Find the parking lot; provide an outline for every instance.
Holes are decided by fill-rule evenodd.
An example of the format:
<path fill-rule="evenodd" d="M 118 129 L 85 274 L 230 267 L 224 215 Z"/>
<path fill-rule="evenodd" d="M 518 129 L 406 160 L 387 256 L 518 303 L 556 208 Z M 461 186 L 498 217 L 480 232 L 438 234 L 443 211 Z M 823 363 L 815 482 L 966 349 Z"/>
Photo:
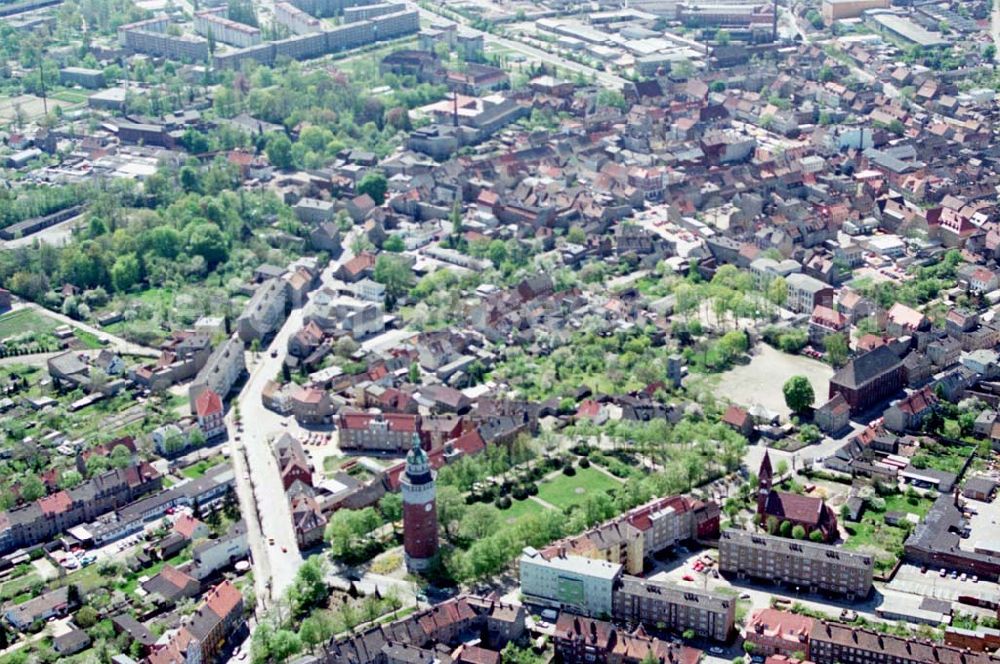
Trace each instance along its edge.
<path fill-rule="evenodd" d="M 980 580 L 975 582 L 968 576 L 964 581 L 961 574 L 955 573 L 953 579 L 952 570 L 945 570 L 945 576 L 940 576 L 940 568 L 932 568 L 923 573 L 920 566 L 905 564 L 900 567 L 892 581 L 886 587 L 892 590 L 949 601 L 957 601 L 960 595 L 969 595 L 977 597 L 997 597 L 1000 592 L 1000 587 L 997 583 Z"/>
<path fill-rule="evenodd" d="M 720 574 L 716 576 L 717 564 L 704 565 L 706 559 L 717 560 L 718 552 L 712 549 L 690 551 L 681 546 L 676 557 L 657 561 L 656 566 L 645 576 L 655 580 L 664 580 L 697 590 L 712 590 L 738 597 L 747 609 L 747 617 L 757 610 L 770 607 L 772 598 L 787 600 L 788 605 L 799 603 L 813 610 L 823 612 L 836 619 L 842 609 L 853 611 L 870 620 L 879 620 L 874 611 L 883 599 L 880 593 L 874 592 L 864 601 L 849 601 L 801 592 L 781 586 L 749 580 L 729 579 Z"/>
<path fill-rule="evenodd" d="M 990 503 L 967 499 L 966 509 L 970 512 L 969 524 L 971 532 L 969 539 L 959 539 L 959 546 L 964 550 L 974 551 L 977 546 L 989 549 L 993 551 L 1000 551 L 1000 500 L 995 500 Z"/>

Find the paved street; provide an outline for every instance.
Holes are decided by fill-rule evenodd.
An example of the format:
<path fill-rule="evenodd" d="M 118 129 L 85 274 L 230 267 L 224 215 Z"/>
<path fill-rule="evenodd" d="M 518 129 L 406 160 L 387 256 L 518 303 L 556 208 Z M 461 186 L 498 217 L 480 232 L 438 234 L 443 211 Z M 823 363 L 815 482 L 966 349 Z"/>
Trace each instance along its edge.
<path fill-rule="evenodd" d="M 266 383 L 280 374 L 286 351 L 288 339 L 303 326 L 303 309 L 294 309 L 267 347 L 255 356 L 248 352 L 249 378 L 237 398 L 243 426 L 243 432 L 236 431 L 232 408 L 227 416 L 233 464 L 236 472 L 237 491 L 243 513 L 247 521 L 254 566 L 256 589 L 259 606 L 265 609 L 282 596 L 293 580 L 303 560 L 297 545 L 289 508 L 272 448 L 272 442 L 286 430 L 282 423 L 286 418 L 265 408 L 260 397 Z M 353 232 L 344 239 L 345 250 L 339 258 L 328 265 L 321 275 L 321 286 L 332 285 L 334 272 L 353 256 L 350 246 Z"/>
<path fill-rule="evenodd" d="M 231 410 L 227 419 L 230 438 L 233 443 L 232 456 L 237 479 L 237 488 L 245 514 L 256 512 L 257 518 L 248 518 L 258 598 L 266 607 L 281 596 L 293 580 L 302 560 L 297 546 L 289 508 L 275 459 L 272 452 L 272 442 L 283 430 L 281 423 L 283 417 L 263 407 L 261 396 L 266 383 L 280 373 L 288 338 L 302 327 L 302 311 L 298 309 L 292 312 L 267 349 L 248 362 L 250 376 L 238 398 L 243 427 L 242 435 L 236 431 Z M 273 358 L 271 349 L 278 349 Z"/>

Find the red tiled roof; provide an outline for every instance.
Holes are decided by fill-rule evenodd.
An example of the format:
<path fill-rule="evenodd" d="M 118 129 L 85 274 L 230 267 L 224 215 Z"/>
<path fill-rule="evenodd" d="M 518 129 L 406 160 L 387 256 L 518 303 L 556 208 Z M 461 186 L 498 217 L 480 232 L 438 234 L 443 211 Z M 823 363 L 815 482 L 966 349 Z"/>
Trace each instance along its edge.
<path fill-rule="evenodd" d="M 485 442 L 477 429 L 472 429 L 452 441 L 454 448 L 461 451 L 463 454 L 470 455 L 478 453 L 484 450 L 486 446 Z"/>
<path fill-rule="evenodd" d="M 722 419 L 723 422 L 732 426 L 738 427 L 742 427 L 749 416 L 747 411 L 735 405 L 730 405 Z"/>
<path fill-rule="evenodd" d="M 771 491 L 767 496 L 765 511 L 767 515 L 782 518 L 786 518 L 792 521 L 813 526 L 818 526 L 824 521 L 823 516 L 825 505 L 823 499 L 780 491 Z"/>
<path fill-rule="evenodd" d="M 159 574 L 164 580 L 179 589 L 184 587 L 189 583 L 194 580 L 192 577 L 180 571 L 171 565 L 165 565 L 161 570 Z"/>
<path fill-rule="evenodd" d="M 223 410 L 222 401 L 219 395 L 210 389 L 206 389 L 196 398 L 195 406 L 198 417 L 202 418 L 219 413 Z"/>
<path fill-rule="evenodd" d="M 402 413 L 387 413 L 379 415 L 359 412 L 342 413 L 340 419 L 340 428 L 353 430 L 366 429 L 372 421 L 380 419 L 387 422 L 389 430 L 395 432 L 403 432 L 418 433 L 420 428 L 420 419 L 418 415 Z"/>
<path fill-rule="evenodd" d="M 448 601 L 434 606 L 419 617 L 418 622 L 427 634 L 433 634 L 456 623 L 476 618 L 476 613 L 464 598 Z"/>
<path fill-rule="evenodd" d="M 644 531 L 652 527 L 651 514 L 668 509 L 672 509 L 680 514 L 696 506 L 695 502 L 683 496 L 669 496 L 652 501 L 644 505 L 637 507 L 626 513 L 625 518 L 635 527 Z"/>
<path fill-rule="evenodd" d="M 70 508 L 72 504 L 72 500 L 69 494 L 65 491 L 60 491 L 40 499 L 38 504 L 43 514 L 50 515 L 61 514 Z"/>
<path fill-rule="evenodd" d="M 348 273 L 353 275 L 358 274 L 367 269 L 370 269 L 374 267 L 376 260 L 374 255 L 367 252 L 363 252 L 342 265 L 342 269 Z"/>
<path fill-rule="evenodd" d="M 911 415 L 922 413 L 937 404 L 938 398 L 928 386 L 911 394 L 897 404 L 898 408 L 905 413 Z"/>
<path fill-rule="evenodd" d="M 496 651 L 487 649 L 474 645 L 470 645 L 463 648 L 458 658 L 459 662 L 471 664 L 499 664 L 501 660 L 500 653 Z"/>
<path fill-rule="evenodd" d="M 914 330 L 921 326 L 924 320 L 923 314 L 901 303 L 896 302 L 890 309 L 888 313 L 889 319 L 902 327 Z"/>
<path fill-rule="evenodd" d="M 189 539 L 191 539 L 198 528 L 204 524 L 200 521 L 189 515 L 183 515 L 175 521 L 173 526 L 173 530 L 178 533 Z"/>
<path fill-rule="evenodd" d="M 747 630 L 747 634 L 763 634 L 771 638 L 778 638 L 799 643 L 801 634 L 808 638 L 813 626 L 814 620 L 810 617 L 769 608 L 760 610 L 754 613 Z"/>
<path fill-rule="evenodd" d="M 222 619 L 224 619 L 236 608 L 242 600 L 242 596 L 239 590 L 228 580 L 224 580 L 213 588 L 206 594 L 205 601 L 205 606 Z"/>
<path fill-rule="evenodd" d="M 840 330 L 847 326 L 847 318 L 843 314 L 823 305 L 817 305 L 812 312 L 811 321 L 829 328 Z"/>

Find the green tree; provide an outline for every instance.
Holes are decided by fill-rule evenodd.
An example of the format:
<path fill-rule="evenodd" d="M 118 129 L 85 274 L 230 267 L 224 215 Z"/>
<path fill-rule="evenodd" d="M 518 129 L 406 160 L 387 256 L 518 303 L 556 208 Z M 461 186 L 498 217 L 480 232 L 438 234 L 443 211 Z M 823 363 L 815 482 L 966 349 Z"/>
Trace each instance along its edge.
<path fill-rule="evenodd" d="M 419 384 L 421 380 L 421 372 L 419 364 L 416 362 L 412 362 L 409 368 L 408 373 L 408 381 L 413 384 Z"/>
<path fill-rule="evenodd" d="M 384 285 L 386 289 L 387 306 L 391 308 L 400 297 L 407 293 L 414 281 L 414 275 L 409 263 L 405 257 L 395 255 L 382 254 L 377 259 L 373 275 L 375 281 Z"/>
<path fill-rule="evenodd" d="M 89 629 L 98 623 L 98 613 L 92 606 L 82 606 L 77 612 L 74 617 L 74 622 L 82 629 Z"/>
<path fill-rule="evenodd" d="M 823 533 L 819 530 L 813 530 L 809 535 L 809 539 L 814 542 L 820 543 L 824 541 Z"/>
<path fill-rule="evenodd" d="M 405 250 L 405 243 L 399 235 L 395 234 L 392 235 L 383 242 L 382 247 L 385 251 L 396 253 L 400 253 Z"/>
<path fill-rule="evenodd" d="M 459 489 L 453 486 L 444 486 L 438 485 L 436 503 L 439 523 L 447 539 L 453 540 L 457 531 L 457 526 L 461 521 L 466 509 L 465 499 Z"/>
<path fill-rule="evenodd" d="M 283 134 L 274 134 L 268 140 L 265 148 L 265 152 L 270 163 L 276 168 L 280 170 L 286 170 L 291 168 L 293 164 L 292 145 L 288 137 Z"/>
<path fill-rule="evenodd" d="M 823 340 L 827 358 L 831 365 L 835 367 L 840 367 L 845 363 L 849 353 L 849 348 L 845 334 L 833 334 L 828 336 Z"/>
<path fill-rule="evenodd" d="M 78 584 L 72 583 L 67 586 L 67 604 L 74 607 L 82 605 L 82 598 Z"/>
<path fill-rule="evenodd" d="M 60 488 L 65 490 L 70 489 L 80 484 L 83 479 L 81 474 L 75 470 L 66 470 L 60 475 L 59 484 Z"/>
<path fill-rule="evenodd" d="M 339 510 L 333 514 L 327 527 L 325 535 L 331 546 L 331 553 L 336 558 L 349 561 L 354 560 L 363 554 L 369 544 L 367 536 L 382 524 L 374 508 L 370 507 L 361 510 Z"/>
<path fill-rule="evenodd" d="M 29 474 L 22 479 L 20 486 L 20 498 L 26 502 L 32 502 L 46 496 L 46 490 L 44 485 L 40 479 L 35 475 Z"/>
<path fill-rule="evenodd" d="M 225 236 L 216 224 L 208 222 L 195 224 L 190 230 L 188 248 L 191 253 L 203 257 L 210 269 L 227 260 L 228 256 L 228 244 Z"/>
<path fill-rule="evenodd" d="M 391 523 L 401 520 L 403 515 L 402 504 L 402 496 L 398 493 L 387 493 L 379 502 L 378 509 L 382 516 L 386 521 Z"/>
<path fill-rule="evenodd" d="M 109 455 L 110 462 L 113 468 L 123 469 L 129 466 L 132 462 L 132 452 L 124 445 L 116 445 Z"/>
<path fill-rule="evenodd" d="M 616 108 L 621 111 L 627 110 L 628 105 L 622 93 L 616 90 L 606 89 L 602 89 L 597 96 L 597 105 L 600 106 Z"/>
<path fill-rule="evenodd" d="M 204 433 L 202 432 L 200 428 L 195 427 L 190 430 L 188 437 L 188 442 L 191 447 L 198 448 L 204 445 L 206 441 Z"/>
<path fill-rule="evenodd" d="M 788 294 L 788 286 L 786 280 L 782 277 L 778 276 L 771 280 L 767 287 L 767 297 L 774 305 L 781 307 L 787 302 Z"/>
<path fill-rule="evenodd" d="M 309 616 L 302 621 L 298 633 L 300 641 L 313 652 L 320 644 L 325 642 L 326 638 L 319 623 L 321 622 L 317 617 Z"/>
<path fill-rule="evenodd" d="M 490 504 L 476 503 L 467 507 L 458 528 L 458 533 L 461 538 L 472 541 L 485 537 L 495 531 L 501 524 L 500 512 Z"/>
<path fill-rule="evenodd" d="M 269 649 L 272 657 L 278 662 L 284 662 L 302 650 L 302 643 L 299 637 L 296 633 L 289 630 L 279 629 L 273 635 L 270 640 Z"/>
<path fill-rule="evenodd" d="M 374 171 L 370 171 L 363 176 L 358 185 L 357 190 L 359 195 L 364 194 L 368 194 L 378 206 L 384 203 L 387 190 L 387 179 L 382 173 Z"/>
<path fill-rule="evenodd" d="M 513 642 L 509 642 L 503 649 L 501 655 L 501 661 L 505 664 L 542 664 L 543 660 L 540 656 L 536 655 L 531 649 L 526 647 L 522 648 Z"/>
<path fill-rule="evenodd" d="M 298 570 L 293 584 L 289 590 L 289 599 L 293 613 L 296 617 L 302 617 L 309 614 L 314 608 L 325 605 L 330 595 L 330 589 L 325 580 L 325 570 L 324 559 L 317 554 L 308 558 Z"/>
<path fill-rule="evenodd" d="M 815 397 L 813 389 L 806 376 L 796 375 L 788 379 L 783 386 L 783 393 L 786 404 L 793 413 L 800 414 L 807 412 L 814 402 Z"/>
<path fill-rule="evenodd" d="M 797 540 L 801 540 L 805 539 L 806 535 L 806 530 L 801 524 L 797 524 L 792 530 L 792 537 Z"/>
<path fill-rule="evenodd" d="M 586 233 L 580 226 L 572 226 L 567 233 L 567 241 L 576 244 L 582 245 L 586 243 Z"/>
<path fill-rule="evenodd" d="M 790 521 L 784 520 L 780 523 L 779 534 L 783 537 L 788 537 L 792 533 L 793 527 Z"/>
<path fill-rule="evenodd" d="M 140 281 L 141 277 L 141 266 L 139 261 L 135 254 L 126 254 L 117 258 L 111 269 L 110 275 L 113 288 L 118 292 L 125 292 Z"/>
<path fill-rule="evenodd" d="M 265 621 L 259 624 L 253 633 L 251 647 L 253 664 L 265 664 L 271 660 L 271 643 L 274 633 L 274 629 L 270 623 Z"/>

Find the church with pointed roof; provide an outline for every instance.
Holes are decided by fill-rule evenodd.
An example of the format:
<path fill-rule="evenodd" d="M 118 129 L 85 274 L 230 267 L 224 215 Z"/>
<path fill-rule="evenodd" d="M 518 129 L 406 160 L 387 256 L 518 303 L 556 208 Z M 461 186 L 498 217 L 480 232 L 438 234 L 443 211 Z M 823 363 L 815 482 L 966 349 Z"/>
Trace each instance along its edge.
<path fill-rule="evenodd" d="M 785 521 L 790 522 L 793 528 L 797 525 L 803 526 L 809 538 L 813 532 L 819 532 L 824 542 L 834 542 L 838 537 L 837 519 L 833 510 L 820 498 L 781 491 L 774 489 L 774 473 L 769 455 L 766 451 L 758 473 L 757 513 L 761 527 L 767 528 L 772 517 L 777 520 L 778 525 Z"/>

